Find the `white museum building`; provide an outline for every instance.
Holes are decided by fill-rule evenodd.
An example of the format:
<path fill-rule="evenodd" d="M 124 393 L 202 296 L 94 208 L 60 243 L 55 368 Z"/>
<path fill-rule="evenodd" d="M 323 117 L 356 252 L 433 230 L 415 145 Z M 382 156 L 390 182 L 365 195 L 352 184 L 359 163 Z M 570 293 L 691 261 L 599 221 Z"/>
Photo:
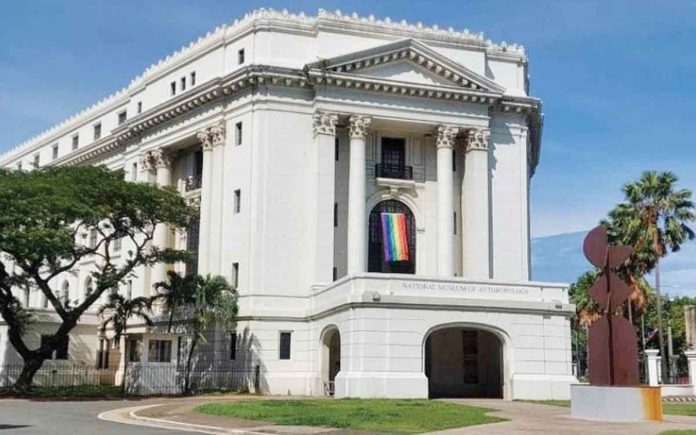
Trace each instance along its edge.
<path fill-rule="evenodd" d="M 529 191 L 539 158 L 542 126 L 541 101 L 529 95 L 528 62 L 522 46 L 485 40 L 482 34 L 320 10 L 316 16 L 260 9 L 215 30 L 150 67 L 120 91 L 1 156 L 1 167 L 24 170 L 54 165 L 101 165 L 125 171 L 128 180 L 174 186 L 200 209 L 200 222 L 186 232 L 159 228 L 153 243 L 160 247 L 187 248 L 197 253 L 197 264 L 189 264 L 188 272 L 222 275 L 235 285 L 239 294 L 239 316 L 230 371 L 244 363 L 258 372 L 257 390 L 269 394 L 322 395 L 329 390 L 339 397 L 497 397 L 507 399 L 567 399 L 572 382 L 570 317 L 574 312 L 564 284 L 533 282 L 530 278 Z M 94 364 L 98 343 L 96 308 L 82 320 L 67 346 L 68 358 Z M 121 290 L 131 296 L 153 294 L 152 283 L 164 280 L 167 265 L 143 269 Z M 79 300 L 89 289 L 89 260 L 56 286 L 62 297 Z M 148 363 L 148 341 L 176 341 L 176 336 L 133 322 L 142 363 Z M 26 292 L 25 302 L 40 316 L 36 328 L 52 328 L 56 320 L 40 293 Z M 0 360 L 16 358 L 0 324 Z"/>

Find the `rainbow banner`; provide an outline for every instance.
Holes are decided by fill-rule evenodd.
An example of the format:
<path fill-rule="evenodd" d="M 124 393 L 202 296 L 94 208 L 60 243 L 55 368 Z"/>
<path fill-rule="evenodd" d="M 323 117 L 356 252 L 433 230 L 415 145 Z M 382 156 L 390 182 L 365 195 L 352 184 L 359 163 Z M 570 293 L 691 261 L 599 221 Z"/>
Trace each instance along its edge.
<path fill-rule="evenodd" d="M 406 224 L 406 216 L 402 213 L 381 213 L 381 219 L 383 238 L 384 261 L 389 262 L 408 261 L 409 257 Z"/>

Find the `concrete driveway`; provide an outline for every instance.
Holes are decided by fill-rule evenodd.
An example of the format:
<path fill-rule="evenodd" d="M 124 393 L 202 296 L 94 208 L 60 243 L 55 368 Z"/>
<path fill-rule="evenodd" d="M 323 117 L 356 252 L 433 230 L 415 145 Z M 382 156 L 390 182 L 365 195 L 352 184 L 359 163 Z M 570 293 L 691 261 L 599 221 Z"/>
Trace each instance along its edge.
<path fill-rule="evenodd" d="M 38 401 L 7 399 L 0 399 L 0 434 L 31 434 L 36 435 L 45 434 L 94 435 L 120 435 L 125 433 L 141 435 L 150 434 L 165 434 L 170 435 L 177 432 L 167 430 L 102 421 L 97 418 L 98 414 L 108 410 L 150 403 L 163 402 L 160 400 L 127 401 L 123 400 L 113 401 L 104 400 L 100 401 Z"/>

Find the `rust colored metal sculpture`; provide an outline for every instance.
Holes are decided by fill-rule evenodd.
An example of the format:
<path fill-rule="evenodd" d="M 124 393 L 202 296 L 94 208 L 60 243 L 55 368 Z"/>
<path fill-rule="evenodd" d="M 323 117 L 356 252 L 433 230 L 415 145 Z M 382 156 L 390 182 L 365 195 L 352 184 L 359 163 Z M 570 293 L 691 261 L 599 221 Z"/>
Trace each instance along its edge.
<path fill-rule="evenodd" d="M 639 384 L 636 332 L 624 315 L 624 304 L 630 295 L 630 289 L 626 282 L 616 273 L 616 269 L 628 259 L 633 250 L 630 246 L 609 246 L 606 227 L 600 225 L 589 232 L 584 241 L 583 250 L 587 260 L 602 272 L 590 290 L 590 295 L 600 308 L 600 317 L 589 327 L 588 350 L 588 364 L 590 385 L 618 385 L 631 386 Z"/>

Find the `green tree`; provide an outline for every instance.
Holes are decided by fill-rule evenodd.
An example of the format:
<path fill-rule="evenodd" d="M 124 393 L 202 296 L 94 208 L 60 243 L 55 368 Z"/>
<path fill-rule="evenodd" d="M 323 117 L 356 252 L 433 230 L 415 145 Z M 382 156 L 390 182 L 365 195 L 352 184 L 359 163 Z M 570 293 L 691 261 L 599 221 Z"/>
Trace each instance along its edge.
<path fill-rule="evenodd" d="M 14 387 L 21 391 L 29 389 L 34 375 L 76 325 L 81 315 L 96 302 L 105 291 L 117 288 L 140 266 L 185 260 L 188 256 L 185 251 L 161 250 L 150 246 L 155 227 L 164 223 L 177 227 L 186 227 L 194 212 L 174 189 L 156 187 L 148 184 L 125 182 L 123 171 L 111 171 L 104 167 L 85 166 L 81 167 L 55 167 L 28 172 L 0 170 L 0 252 L 4 254 L 0 266 L 0 313 L 8 326 L 9 340 L 22 358 L 25 365 Z M 61 320 L 57 330 L 45 339 L 38 348 L 31 348 L 25 341 L 24 332 L 29 320 L 26 309 L 14 294 L 18 291 L 39 290 Z M 92 274 L 92 291 L 81 301 L 69 305 L 57 295 L 54 286 L 85 258 L 95 258 Z M 119 239 L 127 240 L 119 260 L 112 257 L 112 245 Z M 97 231 L 98 237 L 95 243 L 85 243 L 89 231 Z"/>
<path fill-rule="evenodd" d="M 172 322 L 174 310 L 185 313 L 189 327 L 185 329 L 190 341 L 186 354 L 186 358 L 184 382 L 184 392 L 190 393 L 190 376 L 194 354 L 199 344 L 207 343 L 205 332 L 211 327 L 215 326 L 223 330 L 231 331 L 236 319 L 238 310 L 236 290 L 221 276 L 207 276 L 183 277 L 175 273 L 169 273 L 169 284 L 159 286 L 161 292 L 158 297 L 168 302 L 162 305 L 170 311 L 164 311 Z M 171 296 L 170 293 L 178 293 Z"/>
<path fill-rule="evenodd" d="M 182 275 L 174 271 L 167 271 L 167 281 L 155 283 L 154 287 L 160 291 L 156 297 L 162 304 L 162 311 L 169 316 L 167 332 L 171 332 L 173 321 L 176 313 L 188 307 L 194 302 L 197 286 L 201 285 L 199 275 Z"/>
<path fill-rule="evenodd" d="M 100 330 L 100 334 L 105 335 L 107 328 L 111 327 L 114 341 L 119 342 L 122 336 L 126 342 L 123 348 L 124 354 L 124 370 L 122 386 L 125 392 L 126 386 L 126 378 L 128 369 L 129 357 L 127 326 L 128 321 L 132 318 L 139 318 L 144 321 L 146 325 L 152 326 L 153 322 L 149 314 L 151 310 L 153 299 L 145 297 L 137 297 L 132 299 L 128 299 L 117 293 L 111 293 L 107 302 L 99 308 L 97 314 L 101 319 Z"/>
<path fill-rule="evenodd" d="M 675 189 L 678 177 L 670 172 L 647 171 L 643 173 L 639 180 L 625 185 L 622 190 L 626 200 L 609 213 L 610 233 L 617 241 L 634 247 L 634 253 L 629 261 L 631 276 L 640 277 L 654 270 L 655 280 L 658 337 L 661 355 L 666 355 L 663 331 L 662 298 L 661 294 L 659 260 L 670 252 L 678 251 L 683 243 L 694 238 L 694 231 L 687 225 L 696 219 L 694 204 L 691 199 L 693 193 L 687 189 Z M 668 364 L 663 364 L 663 373 L 667 378 Z"/>

